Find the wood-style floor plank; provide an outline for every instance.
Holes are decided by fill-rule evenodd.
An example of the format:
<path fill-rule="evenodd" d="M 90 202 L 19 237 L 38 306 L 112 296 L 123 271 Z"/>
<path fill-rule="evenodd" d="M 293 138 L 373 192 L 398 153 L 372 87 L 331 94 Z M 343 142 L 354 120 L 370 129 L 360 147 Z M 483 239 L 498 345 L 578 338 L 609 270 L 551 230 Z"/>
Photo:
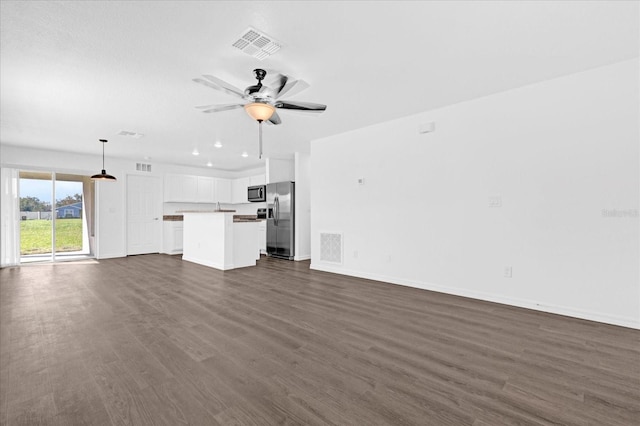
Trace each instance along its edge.
<path fill-rule="evenodd" d="M 640 331 L 390 284 L 310 270 L 308 262 L 292 262 L 262 257 L 257 266 L 224 272 L 183 261 L 178 256 L 146 255 L 111 260 L 32 265 L 0 270 L 0 425 L 8 425 L 395 425 L 622 425 L 640 425 Z"/>

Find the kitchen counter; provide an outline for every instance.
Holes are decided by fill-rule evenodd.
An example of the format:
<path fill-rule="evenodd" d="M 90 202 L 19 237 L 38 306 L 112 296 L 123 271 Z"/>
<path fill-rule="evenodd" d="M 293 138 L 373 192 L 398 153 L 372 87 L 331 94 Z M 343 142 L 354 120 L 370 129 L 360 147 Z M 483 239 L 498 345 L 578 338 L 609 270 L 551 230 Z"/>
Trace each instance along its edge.
<path fill-rule="evenodd" d="M 175 213 L 232 213 L 237 211 L 233 210 L 219 209 L 221 210 L 180 210 Z M 173 215 L 163 215 L 163 221 L 184 221 L 184 214 L 175 214 Z M 249 219 L 252 217 L 256 218 L 256 215 L 239 215 L 234 215 L 234 220 L 238 216 L 239 220 L 237 221 L 245 221 L 245 219 Z"/>
<path fill-rule="evenodd" d="M 236 212 L 236 210 L 226 209 L 216 209 L 212 210 L 179 210 L 175 212 L 177 213 L 231 213 Z"/>
<path fill-rule="evenodd" d="M 259 222 L 267 219 L 261 219 L 257 218 L 257 215 L 234 215 L 233 218 L 233 222 L 237 223 L 240 222 Z"/>
<path fill-rule="evenodd" d="M 189 212 L 184 211 L 184 220 L 183 260 L 222 270 L 228 270 L 242 267 L 255 266 L 256 261 L 259 257 L 258 220 L 235 220 L 232 212 L 197 211 Z"/>

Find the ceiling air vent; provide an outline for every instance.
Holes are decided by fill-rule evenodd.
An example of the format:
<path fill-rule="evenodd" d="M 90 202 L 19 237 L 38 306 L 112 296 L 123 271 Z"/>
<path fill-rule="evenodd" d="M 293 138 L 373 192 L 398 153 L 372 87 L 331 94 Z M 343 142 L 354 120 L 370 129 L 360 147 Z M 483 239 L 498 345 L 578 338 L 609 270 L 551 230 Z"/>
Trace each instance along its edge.
<path fill-rule="evenodd" d="M 150 172 L 152 171 L 152 165 L 150 164 L 140 163 L 136 163 L 136 169 L 137 171 Z"/>
<path fill-rule="evenodd" d="M 249 27 L 232 45 L 249 55 L 257 59 L 262 60 L 277 52 L 283 46 L 271 37 L 262 32 L 251 27 Z"/>
<path fill-rule="evenodd" d="M 139 139 L 143 137 L 145 135 L 144 134 L 128 131 L 122 130 L 116 135 L 121 136 L 131 137 L 135 139 Z"/>

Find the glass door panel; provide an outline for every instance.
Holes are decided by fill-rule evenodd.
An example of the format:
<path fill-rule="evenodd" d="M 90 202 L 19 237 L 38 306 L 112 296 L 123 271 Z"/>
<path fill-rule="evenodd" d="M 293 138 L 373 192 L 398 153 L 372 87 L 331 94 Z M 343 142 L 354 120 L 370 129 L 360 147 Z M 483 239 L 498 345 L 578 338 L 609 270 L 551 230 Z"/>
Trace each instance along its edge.
<path fill-rule="evenodd" d="M 75 175 L 56 173 L 55 178 L 56 203 L 55 208 L 55 252 L 57 257 L 62 256 L 89 254 L 87 233 L 85 223 L 85 212 L 83 190 L 83 177 Z"/>
<path fill-rule="evenodd" d="M 21 262 L 51 260 L 53 256 L 53 216 L 52 211 L 53 189 L 52 173 L 42 172 L 28 172 L 20 171 L 20 246 Z"/>

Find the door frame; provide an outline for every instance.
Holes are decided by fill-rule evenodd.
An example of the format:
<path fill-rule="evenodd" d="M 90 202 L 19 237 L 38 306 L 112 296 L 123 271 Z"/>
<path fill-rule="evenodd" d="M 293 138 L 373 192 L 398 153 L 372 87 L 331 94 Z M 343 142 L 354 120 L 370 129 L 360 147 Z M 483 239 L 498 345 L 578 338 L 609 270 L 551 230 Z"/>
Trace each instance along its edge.
<path fill-rule="evenodd" d="M 21 189 L 21 179 L 35 179 L 28 177 L 22 177 L 21 174 L 48 174 L 50 179 L 41 179 L 51 183 L 51 251 L 40 259 L 27 260 L 26 256 L 22 254 L 20 245 L 18 248 L 19 263 L 26 263 L 42 261 L 57 262 L 68 260 L 76 260 L 79 258 L 93 258 L 97 255 L 91 240 L 91 226 L 95 226 L 94 216 L 90 218 L 89 214 L 94 215 L 96 207 L 95 198 L 96 198 L 95 187 L 92 194 L 91 188 L 87 193 L 84 178 L 88 178 L 88 172 L 73 170 L 62 170 L 36 167 L 23 166 L 16 168 L 18 173 L 18 180 L 17 195 L 19 200 L 24 195 Z M 83 213 L 81 217 L 82 233 L 82 248 L 79 253 L 72 254 L 71 257 L 65 252 L 59 252 L 56 247 L 57 243 L 56 226 L 58 219 L 56 212 L 57 208 L 57 184 L 62 181 L 67 181 L 76 182 L 82 184 L 82 191 Z M 18 243 L 21 244 L 22 239 L 21 226 L 20 220 L 17 225 Z M 64 175 L 73 175 L 74 177 L 83 178 L 78 180 L 60 179 L 58 178 Z M 92 197 L 92 201 L 90 207 L 86 208 L 88 195 Z"/>

